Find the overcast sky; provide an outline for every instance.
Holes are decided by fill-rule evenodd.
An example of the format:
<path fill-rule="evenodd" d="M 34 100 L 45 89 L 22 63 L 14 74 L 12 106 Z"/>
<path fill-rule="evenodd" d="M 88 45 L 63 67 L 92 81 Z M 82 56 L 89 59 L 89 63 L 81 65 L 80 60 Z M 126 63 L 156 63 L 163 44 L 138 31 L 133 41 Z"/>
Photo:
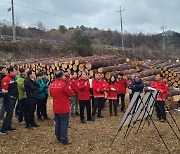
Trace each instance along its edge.
<path fill-rule="evenodd" d="M 64 25 L 67 27 L 74 27 L 78 26 L 83 25 L 87 27 L 98 27 L 99 29 L 103 29 L 120 30 L 120 17 L 118 11 L 120 8 L 120 4 L 125 11 L 122 12 L 123 20 L 123 26 L 125 31 L 132 33 L 137 33 L 141 32 L 146 33 L 157 33 L 161 32 L 161 28 L 162 24 L 166 26 L 166 30 L 173 30 L 180 33 L 180 0 L 14 0 L 15 14 L 17 20 L 24 26 L 34 26 L 39 21 L 43 22 L 43 23 L 47 29 L 57 28 L 59 24 L 60 25 Z M 11 21 L 11 13 L 6 10 L 11 7 L 10 0 L 0 0 L 0 20 L 7 19 L 5 20 Z M 48 13 L 39 12 L 41 11 L 44 11 Z M 39 11 L 33 10 L 34 9 L 41 10 Z"/>

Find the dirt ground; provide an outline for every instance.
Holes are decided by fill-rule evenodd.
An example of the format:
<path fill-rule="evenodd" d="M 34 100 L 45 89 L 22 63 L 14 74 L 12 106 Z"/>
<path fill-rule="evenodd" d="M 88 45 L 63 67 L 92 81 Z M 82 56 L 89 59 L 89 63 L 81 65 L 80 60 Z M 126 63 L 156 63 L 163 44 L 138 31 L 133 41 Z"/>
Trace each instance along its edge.
<path fill-rule="evenodd" d="M 49 99 L 48 108 L 48 113 L 51 120 L 39 122 L 40 127 L 32 130 L 27 130 L 25 126 L 19 125 L 15 116 L 13 119 L 13 125 L 17 130 L 6 135 L 0 135 L 0 154 L 20 153 L 29 154 L 37 153 L 68 154 L 83 154 L 87 153 L 106 154 L 115 154 L 119 153 L 130 154 L 152 154 L 167 153 L 166 149 L 158 135 L 151 121 L 150 126 L 146 123 L 142 133 L 135 134 L 138 125 L 136 125 L 131 133 L 127 139 L 123 138 L 127 127 L 124 127 L 113 144 L 112 148 L 110 148 L 110 144 L 118 129 L 118 127 L 123 116 L 123 113 L 119 113 L 117 117 L 112 116 L 112 117 L 109 116 L 108 107 L 103 110 L 103 115 L 106 117 L 102 119 L 98 119 L 94 122 L 88 122 L 85 124 L 81 124 L 79 117 L 71 117 L 70 121 L 69 136 L 72 140 L 73 143 L 70 145 L 62 145 L 59 143 L 57 143 L 54 133 L 53 116 L 51 105 L 51 101 Z M 157 121 L 155 116 L 153 116 L 153 120 L 160 131 L 171 152 L 175 154 L 180 154 L 180 143 L 174 135 L 169 127 L 167 123 L 161 123 Z M 180 127 L 180 113 L 172 111 L 172 113 L 179 127 Z M 180 131 L 179 133 L 174 124 L 173 126 L 180 137 Z M 169 115 L 167 114 L 168 119 L 172 122 Z M 121 109 L 118 107 L 118 111 Z"/>

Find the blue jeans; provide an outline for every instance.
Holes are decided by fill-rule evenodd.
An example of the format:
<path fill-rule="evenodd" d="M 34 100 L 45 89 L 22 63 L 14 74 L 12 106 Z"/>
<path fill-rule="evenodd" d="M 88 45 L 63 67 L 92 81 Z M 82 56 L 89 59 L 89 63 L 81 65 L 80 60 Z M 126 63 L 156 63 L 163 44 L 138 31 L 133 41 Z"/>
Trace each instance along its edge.
<path fill-rule="evenodd" d="M 64 144 L 67 142 L 68 138 L 68 133 L 67 133 L 69 125 L 69 113 L 65 113 L 67 114 L 55 114 L 55 133 L 57 140 Z"/>
<path fill-rule="evenodd" d="M 2 129 L 0 130 L 5 131 L 6 131 L 10 128 L 11 128 L 12 123 L 12 119 L 15 106 L 16 102 L 16 99 L 10 98 L 8 99 L 4 99 L 4 103 L 3 101 L 4 105 L 4 106 L 6 113 L 6 117 L 5 117 L 3 122 Z"/>
<path fill-rule="evenodd" d="M 0 100 L 0 120 L 3 120 L 4 119 L 4 115 L 5 111 L 3 103 L 3 97 L 1 97 Z"/>

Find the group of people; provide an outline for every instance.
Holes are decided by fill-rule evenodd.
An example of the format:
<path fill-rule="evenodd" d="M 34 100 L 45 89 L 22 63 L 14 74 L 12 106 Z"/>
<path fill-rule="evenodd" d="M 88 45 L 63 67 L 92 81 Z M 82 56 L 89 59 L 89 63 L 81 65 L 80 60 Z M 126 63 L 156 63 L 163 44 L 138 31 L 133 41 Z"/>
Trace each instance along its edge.
<path fill-rule="evenodd" d="M 22 68 L 18 70 L 14 67 L 9 67 L 7 70 L 9 74 L 5 75 L 5 68 L 0 65 L 0 80 L 1 84 L 0 89 L 0 117 L 3 122 L 0 134 L 6 134 L 10 131 L 15 130 L 12 126 L 12 119 L 15 106 L 16 106 L 16 115 L 18 118 L 20 124 L 26 124 L 27 129 L 40 126 L 35 121 L 34 115 L 36 110 L 38 120 L 40 121 L 50 119 L 47 115 L 47 103 L 48 95 L 52 96 L 55 127 L 55 133 L 58 141 L 63 144 L 68 144 L 72 142 L 68 138 L 67 132 L 69 125 L 70 114 L 73 117 L 80 116 L 80 123 L 86 123 L 86 121 L 94 121 L 98 118 L 104 118 L 102 111 L 106 104 L 106 102 L 109 102 L 109 116 L 118 116 L 118 106 L 121 101 L 121 112 L 125 112 L 125 99 L 127 88 L 129 89 L 130 93 L 129 99 L 131 100 L 135 92 L 142 92 L 144 88 L 143 80 L 137 75 L 133 75 L 130 81 L 123 78 L 123 73 L 119 73 L 117 77 L 112 75 L 108 81 L 104 78 L 104 74 L 97 72 L 93 77 L 89 77 L 86 71 L 83 71 L 79 77 L 77 72 L 72 72 L 71 77 L 69 76 L 68 72 L 62 70 L 55 73 L 55 79 L 50 82 L 47 77 L 44 71 L 41 71 L 37 73 L 31 70 L 27 71 Z M 164 121 L 166 120 L 166 115 L 164 107 L 168 87 L 166 83 L 163 79 L 162 75 L 157 75 L 155 80 L 152 84 L 152 87 L 160 91 L 157 100 L 158 106 L 156 103 L 157 116 L 159 120 Z M 85 118 L 85 108 L 87 113 L 87 118 Z M 6 111 L 6 117 L 3 116 Z"/>
<path fill-rule="evenodd" d="M 72 76 L 71 79 L 65 71 L 64 75 L 65 79 L 63 81 L 72 88 L 74 95 L 70 97 L 71 111 L 71 116 L 79 116 L 79 107 L 80 109 L 80 120 L 82 123 L 86 123 L 84 112 L 84 111 L 86 107 L 87 115 L 87 121 L 95 121 L 96 116 L 96 114 L 98 118 L 103 118 L 102 112 L 101 112 L 104 107 L 108 99 L 109 103 L 109 110 L 110 116 L 117 116 L 118 112 L 117 108 L 119 103 L 119 98 L 121 101 L 121 112 L 125 112 L 125 98 L 126 90 L 128 86 L 132 91 L 132 96 L 134 92 L 135 92 L 139 91 L 140 93 L 143 89 L 144 85 L 140 77 L 136 76 L 134 81 L 129 83 L 124 79 L 123 74 L 124 73 L 119 73 L 117 79 L 115 76 L 111 76 L 108 82 L 104 77 L 103 73 L 96 72 L 94 77 L 89 77 L 87 73 L 84 71 L 78 78 L 77 72 L 72 72 Z M 114 111 L 113 113 L 113 109 L 114 107 Z"/>
<path fill-rule="evenodd" d="M 39 121 L 45 120 L 49 120 L 49 117 L 47 115 L 47 107 L 46 107 L 48 96 L 48 89 L 49 81 L 46 76 L 45 72 L 41 71 L 36 74 L 35 72 L 31 70 L 27 71 L 23 68 L 20 68 L 18 71 L 17 68 L 13 67 L 12 66 L 7 69 L 7 75 L 5 75 L 6 71 L 4 67 L 0 65 L 0 84 L 1 82 L 0 91 L 0 119 L 2 122 L 2 127 L 0 131 L 1 134 L 7 134 L 9 130 L 10 131 L 16 130 L 16 129 L 12 127 L 12 120 L 13 114 L 15 109 L 19 124 L 26 125 L 27 130 L 28 129 L 32 129 L 34 127 L 39 127 L 39 126 L 35 121 L 34 114 L 36 110 L 37 116 Z M 6 116 L 4 118 L 4 116 L 6 112 Z"/>
<path fill-rule="evenodd" d="M 50 94 L 53 100 L 53 109 L 55 116 L 55 131 L 56 137 L 59 142 L 63 144 L 69 144 L 72 142 L 68 138 L 67 132 L 69 125 L 69 121 L 70 111 L 72 116 L 79 115 L 78 110 L 78 103 L 80 108 L 80 120 L 82 123 L 86 123 L 84 113 L 85 107 L 87 112 L 87 121 L 95 121 L 96 117 L 99 118 L 103 118 L 102 112 L 101 112 L 105 105 L 106 100 L 110 101 L 109 102 L 109 112 L 111 117 L 113 114 L 112 107 L 114 107 L 114 115 L 117 116 L 118 112 L 117 107 L 119 103 L 119 97 L 121 100 L 121 112 L 125 112 L 125 99 L 126 89 L 129 88 L 130 92 L 130 100 L 131 100 L 135 92 L 143 92 L 144 86 L 143 81 L 138 74 L 137 76 L 132 75 L 132 79 L 128 81 L 124 80 L 123 73 L 118 73 L 118 78 L 112 75 L 108 81 L 106 81 L 102 73 L 96 73 L 94 77 L 89 77 L 85 71 L 78 77 L 77 73 L 75 72 L 72 73 L 72 78 L 70 78 L 66 72 L 61 71 L 57 71 L 55 75 L 56 76 L 56 80 L 50 84 Z M 162 122 L 166 121 L 165 103 L 166 95 L 168 91 L 168 86 L 164 80 L 162 75 L 157 75 L 155 80 L 156 81 L 152 82 L 152 87 L 159 91 L 159 94 L 157 98 L 156 108 L 157 114 L 158 119 Z"/>

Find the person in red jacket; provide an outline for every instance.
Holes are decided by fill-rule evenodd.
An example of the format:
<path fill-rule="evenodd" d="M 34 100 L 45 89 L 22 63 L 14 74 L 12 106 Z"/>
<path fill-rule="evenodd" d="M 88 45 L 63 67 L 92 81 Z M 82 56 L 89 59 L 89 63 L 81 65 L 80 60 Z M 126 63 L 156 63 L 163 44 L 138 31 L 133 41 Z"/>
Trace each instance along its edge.
<path fill-rule="evenodd" d="M 127 85 L 127 81 L 123 78 L 123 73 L 119 73 L 118 76 L 118 82 L 117 80 L 118 89 L 117 94 L 118 92 L 118 104 L 119 102 L 119 96 L 121 99 L 121 112 L 124 112 L 125 106 L 125 97 Z"/>
<path fill-rule="evenodd" d="M 101 79 L 105 88 L 107 88 L 108 83 L 107 82 L 105 78 L 103 72 L 101 75 Z M 104 100 L 102 104 L 102 110 L 105 106 L 106 99 L 104 94 Z"/>
<path fill-rule="evenodd" d="M 166 118 L 165 106 L 165 102 L 167 94 L 167 93 L 169 89 L 168 84 L 167 86 L 166 82 L 163 81 L 163 75 L 161 74 L 159 75 L 157 75 L 156 78 L 157 82 L 156 80 L 156 84 L 152 83 L 152 87 L 158 90 L 159 92 L 158 96 L 157 97 L 157 103 L 155 103 L 156 113 L 157 111 L 157 117 L 161 122 L 165 122 Z"/>
<path fill-rule="evenodd" d="M 17 98 L 18 98 L 18 93 L 17 82 L 15 80 L 15 76 L 17 75 L 17 71 L 16 68 L 12 67 L 9 67 L 8 70 L 8 75 L 2 79 L 1 87 L 4 92 L 4 95 L 3 93 L 4 99 L 3 103 L 5 110 L 6 114 L 7 113 L 5 118 L 4 118 L 2 127 L 0 133 L 5 135 L 9 133 L 6 131 L 14 131 L 15 129 L 16 128 L 12 128 L 12 119 L 15 106 Z"/>
<path fill-rule="evenodd" d="M 69 121 L 70 103 L 69 98 L 75 95 L 73 91 L 70 86 L 71 85 L 66 84 L 65 79 L 66 79 L 62 71 L 57 71 L 55 75 L 56 76 L 56 80 L 50 84 L 50 94 L 53 100 L 53 111 L 55 115 L 55 133 L 58 141 L 63 144 L 71 144 L 71 142 L 68 138 L 67 129 L 68 131 Z"/>
<path fill-rule="evenodd" d="M 78 97 L 80 109 L 80 119 L 82 123 L 86 123 L 86 121 L 84 115 L 84 110 L 86 106 L 87 116 L 87 121 L 91 121 L 91 112 L 90 97 L 90 87 L 89 80 L 88 80 L 86 72 L 82 72 L 82 74 L 79 81 L 78 86 Z"/>
<path fill-rule="evenodd" d="M 70 79 L 68 71 L 64 70 L 66 71 L 64 71 L 65 79 L 66 84 L 70 84 Z"/>
<path fill-rule="evenodd" d="M 129 90 L 129 99 L 131 102 L 131 100 L 133 96 L 131 88 L 130 90 L 130 85 L 135 79 L 135 75 L 133 75 L 135 74 L 131 75 L 131 79 L 128 80 L 127 83 Z"/>
<path fill-rule="evenodd" d="M 152 81 L 151 86 L 152 88 L 156 88 L 157 87 L 159 75 L 156 76 L 154 81 Z"/>
<path fill-rule="evenodd" d="M 73 92 L 74 90 L 75 96 L 71 97 L 71 115 L 74 117 L 76 114 L 78 116 L 79 115 L 78 110 L 78 83 L 79 81 L 77 77 L 77 72 L 72 72 L 72 77 L 70 81 L 70 85 L 71 85 Z"/>
<path fill-rule="evenodd" d="M 109 80 L 108 89 L 107 87 L 108 94 L 109 106 L 110 116 L 114 115 L 113 114 L 112 113 L 112 104 L 114 108 L 114 114 L 116 117 L 117 115 L 117 87 L 116 78 L 113 76 L 111 76 Z"/>
<path fill-rule="evenodd" d="M 104 83 L 101 78 L 101 73 L 97 73 L 97 78 L 93 83 L 93 89 L 94 99 L 94 103 L 92 115 L 92 120 L 95 121 L 95 115 L 98 108 L 98 112 L 97 117 L 101 118 L 105 118 L 101 115 L 102 105 L 104 101 L 105 93 L 106 89 L 106 85 Z"/>

